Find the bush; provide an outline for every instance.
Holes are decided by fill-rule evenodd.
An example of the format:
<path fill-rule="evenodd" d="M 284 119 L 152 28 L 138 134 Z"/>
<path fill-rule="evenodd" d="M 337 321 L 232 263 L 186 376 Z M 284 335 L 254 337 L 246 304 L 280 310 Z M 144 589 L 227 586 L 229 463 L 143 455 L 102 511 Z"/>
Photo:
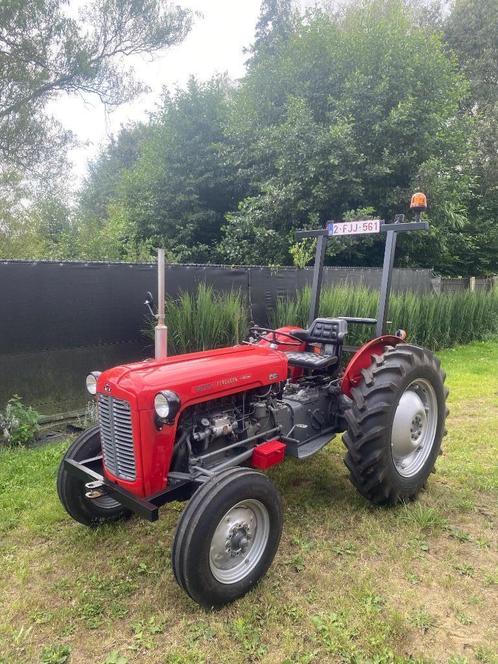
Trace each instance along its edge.
<path fill-rule="evenodd" d="M 399 328 L 407 330 L 410 342 L 436 350 L 458 344 L 464 344 L 498 334 L 498 292 L 468 292 L 452 294 L 427 294 L 405 293 L 392 295 L 390 300 L 388 329 L 392 332 Z M 379 296 L 377 292 L 361 287 L 342 287 L 323 289 L 320 304 L 320 316 L 359 316 L 375 318 Z M 295 298 L 278 300 L 273 316 L 273 324 L 277 326 L 289 324 L 297 324 L 306 327 L 311 293 L 310 289 L 306 288 L 298 292 Z M 358 344 L 372 336 L 372 327 L 350 325 L 349 344 Z"/>
<path fill-rule="evenodd" d="M 239 293 L 235 292 L 227 293 L 215 293 L 213 288 L 201 283 L 194 294 L 183 292 L 177 300 L 170 300 L 166 302 L 166 319 L 168 327 L 168 349 L 171 354 L 176 354 L 221 347 L 238 343 L 244 338 L 248 325 L 248 309 L 247 304 Z"/>
<path fill-rule="evenodd" d="M 0 413 L 0 442 L 13 446 L 21 446 L 33 441 L 38 430 L 39 413 L 30 406 L 24 405 L 20 397 L 15 394 L 8 402 L 4 411 Z"/>

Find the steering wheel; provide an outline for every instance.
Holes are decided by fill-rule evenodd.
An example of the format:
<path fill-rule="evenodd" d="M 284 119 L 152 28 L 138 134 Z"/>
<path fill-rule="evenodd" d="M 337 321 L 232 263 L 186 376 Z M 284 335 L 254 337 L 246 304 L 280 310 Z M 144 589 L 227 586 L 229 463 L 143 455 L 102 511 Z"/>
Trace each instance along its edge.
<path fill-rule="evenodd" d="M 299 338 L 289 333 L 269 328 L 266 328 L 258 326 L 253 326 L 249 328 L 249 333 L 254 336 L 259 340 L 264 339 L 266 334 L 272 334 L 271 342 L 278 345 L 279 341 L 277 340 L 277 336 L 283 336 L 291 340 L 285 343 L 292 346 L 300 346 L 304 342 Z"/>

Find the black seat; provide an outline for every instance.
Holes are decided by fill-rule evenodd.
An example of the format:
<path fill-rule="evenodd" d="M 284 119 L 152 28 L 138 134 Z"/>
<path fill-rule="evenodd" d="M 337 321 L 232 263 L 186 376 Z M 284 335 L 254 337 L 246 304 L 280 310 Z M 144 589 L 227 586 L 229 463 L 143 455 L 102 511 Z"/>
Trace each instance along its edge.
<path fill-rule="evenodd" d="M 317 344 L 322 344 L 323 348 L 323 354 L 309 351 L 286 352 L 289 365 L 312 370 L 317 370 L 332 367 L 339 363 L 342 344 L 347 332 L 347 323 L 344 319 L 321 318 L 317 318 L 312 324 L 309 329 L 305 331 L 293 332 L 294 336 L 298 336 L 308 343 Z"/>
<path fill-rule="evenodd" d="M 302 352 L 288 352 L 286 353 L 289 365 L 312 370 L 323 369 L 334 365 L 338 363 L 338 355 L 323 355 L 308 351 Z"/>

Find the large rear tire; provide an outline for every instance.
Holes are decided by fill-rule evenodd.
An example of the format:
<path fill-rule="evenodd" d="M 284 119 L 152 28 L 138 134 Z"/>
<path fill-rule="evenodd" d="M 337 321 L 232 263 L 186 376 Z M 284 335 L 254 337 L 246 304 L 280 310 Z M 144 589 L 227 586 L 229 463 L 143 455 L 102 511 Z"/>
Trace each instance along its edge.
<path fill-rule="evenodd" d="M 248 468 L 233 468 L 222 472 L 208 481 L 198 489 L 186 507 L 178 524 L 172 551 L 172 564 L 176 580 L 195 602 L 207 608 L 220 607 L 246 594 L 266 573 L 277 551 L 281 535 L 283 521 L 280 497 L 275 485 L 263 474 Z"/>
<path fill-rule="evenodd" d="M 59 467 L 57 482 L 57 488 L 59 499 L 70 516 L 81 524 L 91 527 L 95 527 L 103 523 L 116 521 L 130 516 L 131 512 L 110 496 L 106 496 L 90 499 L 85 496 L 86 491 L 84 482 L 69 474 L 64 467 L 64 459 L 70 459 L 78 461 L 94 457 L 101 454 L 101 446 L 99 426 L 96 425 L 81 433 L 69 447 Z"/>
<path fill-rule="evenodd" d="M 400 344 L 395 347 L 387 347 L 383 355 L 374 357 L 373 365 L 362 371 L 363 378 L 361 384 L 351 390 L 352 401 L 345 413 L 347 429 L 343 437 L 347 450 L 345 463 L 350 472 L 350 479 L 360 494 L 375 504 L 393 504 L 413 500 L 424 486 L 441 451 L 441 442 L 445 432 L 445 420 L 448 413 L 446 402 L 448 391 L 444 385 L 445 375 L 436 356 L 431 351 L 412 345 Z"/>

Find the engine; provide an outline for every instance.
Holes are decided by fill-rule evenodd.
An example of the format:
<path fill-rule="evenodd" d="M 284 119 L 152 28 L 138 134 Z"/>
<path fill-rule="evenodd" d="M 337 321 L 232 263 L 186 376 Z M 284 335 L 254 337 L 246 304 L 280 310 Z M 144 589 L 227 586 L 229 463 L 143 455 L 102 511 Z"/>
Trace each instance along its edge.
<path fill-rule="evenodd" d="M 220 456 L 210 453 L 230 447 L 226 454 L 237 454 L 237 442 L 243 445 L 244 441 L 261 435 L 261 441 L 265 440 L 265 432 L 270 432 L 269 436 L 279 437 L 292 445 L 302 444 L 334 426 L 337 412 L 336 401 L 339 393 L 338 382 L 324 376 L 322 381 L 314 377 L 310 379 L 302 378 L 294 382 L 287 382 L 194 406 L 182 415 L 173 461 L 173 470 L 186 470 L 190 460 L 209 454 L 213 464 L 220 461 Z"/>

